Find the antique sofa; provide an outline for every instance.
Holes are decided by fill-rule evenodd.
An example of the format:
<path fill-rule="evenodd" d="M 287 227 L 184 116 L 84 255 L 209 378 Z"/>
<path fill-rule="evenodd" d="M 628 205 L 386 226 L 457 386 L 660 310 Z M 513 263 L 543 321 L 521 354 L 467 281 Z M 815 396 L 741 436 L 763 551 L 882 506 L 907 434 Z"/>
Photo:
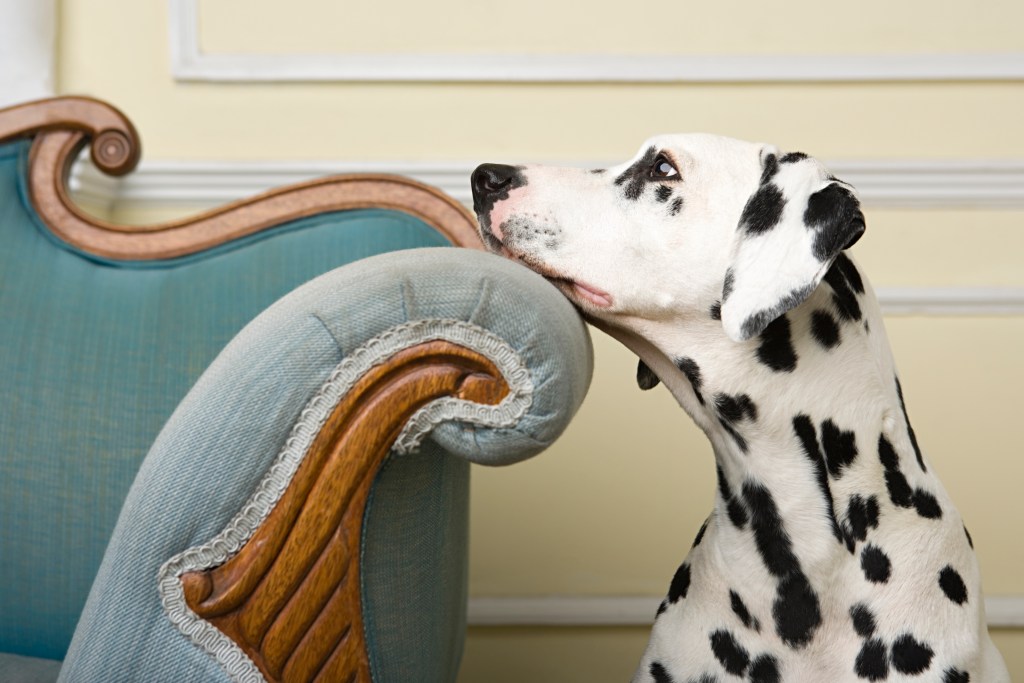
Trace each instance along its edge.
<path fill-rule="evenodd" d="M 272 191 L 184 221 L 144 227 L 114 226 L 85 214 L 69 198 L 66 181 L 75 156 L 90 142 L 93 163 L 108 174 L 127 174 L 139 159 L 139 139 L 127 118 L 107 104 L 86 98 L 58 98 L 0 110 L 0 623 L 0 681 L 451 681 L 457 675 L 466 619 L 469 462 L 506 465 L 539 453 L 559 435 L 581 402 L 591 378 L 591 348 L 585 325 L 556 289 L 528 270 L 478 250 L 473 219 L 460 205 L 436 190 L 396 176 L 337 176 Z"/>

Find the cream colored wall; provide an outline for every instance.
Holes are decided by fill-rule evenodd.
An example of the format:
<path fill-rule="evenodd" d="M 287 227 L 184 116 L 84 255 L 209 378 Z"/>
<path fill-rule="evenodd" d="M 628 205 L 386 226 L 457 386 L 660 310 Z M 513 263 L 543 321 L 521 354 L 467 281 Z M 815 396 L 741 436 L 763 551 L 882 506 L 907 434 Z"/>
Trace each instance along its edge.
<path fill-rule="evenodd" d="M 59 90 L 101 96 L 126 110 L 143 134 L 146 159 L 236 160 L 285 159 L 390 160 L 610 160 L 628 157 L 645 137 L 656 132 L 707 130 L 760 140 L 834 159 L 1024 159 L 1024 85 L 1014 82 L 639 85 L 617 84 L 221 84 L 176 82 L 171 78 L 166 5 L 128 0 L 61 0 Z M 521 12 L 496 24 L 470 0 L 384 6 L 326 0 L 199 0 L 201 46 L 208 52 L 492 51 L 807 54 L 1024 51 L 1024 4 L 1016 1 L 862 2 L 839 21 L 819 2 L 799 0 L 787 11 L 757 2 L 684 3 L 658 0 L 630 13 L 611 0 L 580 3 L 518 2 Z M 712 503 L 714 470 L 708 445 L 663 389 L 643 394 L 634 386 L 635 359 L 595 331 L 597 371 L 588 400 L 562 440 L 543 456 L 512 468 L 474 472 L 470 592 L 475 596 L 561 595 L 655 595 L 662 592 Z M 917 433 L 972 531 L 989 593 L 1024 595 L 1023 504 L 1019 492 L 1024 470 L 1018 436 L 1024 321 L 1022 317 L 899 316 L 887 322 Z M 1024 286 L 1024 210 L 868 209 L 868 233 L 854 251 L 876 286 Z M 619 681 L 627 679 L 645 643 L 643 628 L 473 628 L 461 681 Z M 1017 677 L 1024 680 L 1024 633 L 1005 629 L 996 636 Z M 126 206 L 119 213 L 130 219 L 178 209 Z M 382 32 L 398 18 L 401 28 Z"/>

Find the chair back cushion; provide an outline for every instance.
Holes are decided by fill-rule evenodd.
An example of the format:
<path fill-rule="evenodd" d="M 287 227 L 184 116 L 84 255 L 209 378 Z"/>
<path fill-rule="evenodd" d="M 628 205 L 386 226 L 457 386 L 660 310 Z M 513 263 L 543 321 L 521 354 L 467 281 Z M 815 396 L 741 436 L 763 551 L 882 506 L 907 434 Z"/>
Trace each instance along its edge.
<path fill-rule="evenodd" d="M 194 256 L 152 263 L 109 262 L 89 256 L 58 240 L 41 222 L 27 199 L 25 175 L 29 142 L 16 142 L 0 148 L 0 451 L 0 651 L 54 659 L 63 657 L 127 492 L 140 463 L 166 419 L 216 354 L 249 320 L 282 295 L 315 276 L 365 256 L 406 248 L 447 245 L 445 238 L 419 219 L 399 211 L 361 210 L 323 214 L 298 220 Z"/>

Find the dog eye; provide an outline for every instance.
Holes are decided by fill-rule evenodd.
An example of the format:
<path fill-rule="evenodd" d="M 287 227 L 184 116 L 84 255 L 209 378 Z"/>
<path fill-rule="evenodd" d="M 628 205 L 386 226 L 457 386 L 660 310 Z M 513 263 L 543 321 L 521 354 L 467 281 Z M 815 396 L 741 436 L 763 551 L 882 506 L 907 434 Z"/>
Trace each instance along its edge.
<path fill-rule="evenodd" d="M 680 174 L 673 164 L 669 161 L 667 157 L 663 155 L 659 155 L 655 160 L 650 171 L 652 177 L 661 179 L 677 177 Z"/>

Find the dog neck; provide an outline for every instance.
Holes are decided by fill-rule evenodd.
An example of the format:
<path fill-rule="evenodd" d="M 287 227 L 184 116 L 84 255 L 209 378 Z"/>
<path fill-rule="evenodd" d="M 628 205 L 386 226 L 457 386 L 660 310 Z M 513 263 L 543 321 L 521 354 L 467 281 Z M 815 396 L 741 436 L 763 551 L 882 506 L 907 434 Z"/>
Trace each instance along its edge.
<path fill-rule="evenodd" d="M 700 318 L 653 323 L 638 334 L 600 325 L 634 351 L 662 381 L 710 440 L 717 463 L 718 487 L 715 516 L 721 544 L 728 546 L 732 534 L 738 540 L 758 516 L 751 511 L 769 506 L 767 523 L 777 519 L 789 537 L 800 539 L 803 566 L 834 565 L 837 559 L 848 558 L 877 518 L 879 505 L 915 508 L 923 516 L 941 515 L 940 501 L 953 511 L 921 454 L 908 419 L 877 301 L 870 287 L 856 276 L 856 286 L 835 276 L 822 283 L 805 302 L 773 322 L 759 337 L 738 344 L 727 338 L 713 312 Z"/>

